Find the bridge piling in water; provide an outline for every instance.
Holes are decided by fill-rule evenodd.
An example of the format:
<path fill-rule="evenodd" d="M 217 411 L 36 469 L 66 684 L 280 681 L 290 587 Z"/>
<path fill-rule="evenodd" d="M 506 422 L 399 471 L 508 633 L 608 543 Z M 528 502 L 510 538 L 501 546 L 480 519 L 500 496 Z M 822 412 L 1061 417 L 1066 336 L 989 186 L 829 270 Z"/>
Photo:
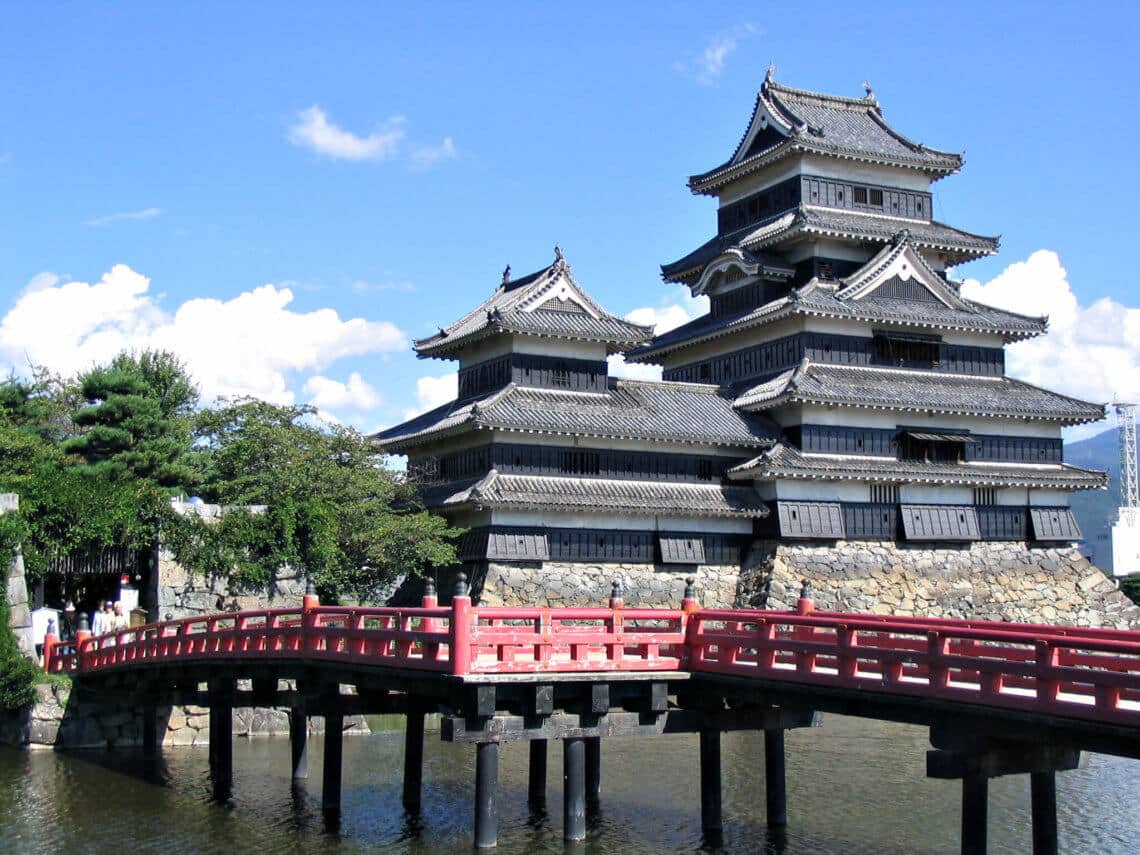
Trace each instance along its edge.
<path fill-rule="evenodd" d="M 154 758 L 159 753 L 158 727 L 158 713 L 156 704 L 144 704 L 142 708 L 142 732 L 143 754 L 148 758 Z"/>
<path fill-rule="evenodd" d="M 1057 839 L 1056 792 L 1055 773 L 1051 770 L 1031 773 L 1031 806 L 1033 849 L 1033 855 L 1057 855 L 1058 850 Z"/>
<path fill-rule="evenodd" d="M 548 739 L 534 739 L 529 742 L 528 802 L 532 808 L 545 808 L 546 799 L 548 748 Z"/>
<path fill-rule="evenodd" d="M 322 774 L 322 807 L 325 812 L 339 813 L 341 806 L 343 751 L 343 709 L 337 701 L 324 703 L 325 730 L 324 735 L 324 756 Z"/>
<path fill-rule="evenodd" d="M 212 782 L 215 800 L 224 801 L 229 798 L 232 788 L 232 735 L 234 680 L 230 678 L 214 678 L 209 681 L 207 695 L 209 711 L 209 757 Z"/>
<path fill-rule="evenodd" d="M 423 709 L 417 706 L 409 709 L 406 714 L 404 748 L 403 789 L 402 798 L 405 809 L 412 813 L 418 813 L 421 807 L 424 741 L 424 726 L 425 714 Z"/>
<path fill-rule="evenodd" d="M 787 824 L 786 783 L 784 729 L 765 729 L 764 734 L 764 743 L 766 811 L 766 821 L 769 828 L 784 828 Z"/>
<path fill-rule="evenodd" d="M 290 708 L 289 717 L 289 727 L 292 779 L 299 780 L 308 778 L 309 773 L 308 762 L 308 719 L 305 707 L 303 702 L 298 702 Z"/>
<path fill-rule="evenodd" d="M 563 787 L 563 812 L 564 840 L 569 841 L 579 841 L 586 838 L 586 801 L 585 794 L 586 772 L 586 753 L 585 740 L 580 737 L 565 737 L 563 741 L 563 770 L 564 774 Z"/>
<path fill-rule="evenodd" d="M 590 737 L 585 739 L 585 789 L 587 800 L 587 807 L 593 811 L 601 792 L 601 737 Z"/>
<path fill-rule="evenodd" d="M 701 827 L 706 843 L 718 847 L 723 828 L 722 817 L 721 739 L 720 730 L 703 728 L 699 732 L 700 778 L 701 802 Z"/>
<path fill-rule="evenodd" d="M 475 804 L 474 829 L 475 844 L 476 848 L 488 848 L 497 846 L 497 829 L 498 825 L 497 802 L 499 755 L 499 742 L 483 742 L 476 744 Z"/>

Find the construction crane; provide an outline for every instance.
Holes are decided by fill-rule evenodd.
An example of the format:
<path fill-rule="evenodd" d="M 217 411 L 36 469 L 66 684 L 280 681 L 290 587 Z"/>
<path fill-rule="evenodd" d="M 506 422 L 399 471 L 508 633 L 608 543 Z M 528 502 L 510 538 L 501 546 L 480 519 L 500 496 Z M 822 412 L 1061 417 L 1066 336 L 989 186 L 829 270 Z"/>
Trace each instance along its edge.
<path fill-rule="evenodd" d="M 1136 403 L 1113 402 L 1112 408 L 1117 428 L 1120 460 L 1120 505 L 1117 519 L 1112 529 L 1113 574 L 1118 577 L 1140 572 L 1140 479 L 1138 475 L 1137 458 Z"/>

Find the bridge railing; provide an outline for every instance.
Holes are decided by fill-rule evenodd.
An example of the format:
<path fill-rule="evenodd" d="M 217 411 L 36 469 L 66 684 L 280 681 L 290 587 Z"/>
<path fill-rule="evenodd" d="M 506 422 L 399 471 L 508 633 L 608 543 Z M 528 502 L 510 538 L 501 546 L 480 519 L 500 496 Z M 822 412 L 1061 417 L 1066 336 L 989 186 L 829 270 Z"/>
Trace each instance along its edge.
<path fill-rule="evenodd" d="M 705 609 L 691 617 L 688 642 L 689 668 L 694 671 L 874 692 L 921 696 L 1130 724 L 1140 722 L 1140 635 L 1123 631 L 1002 624 L 936 619 L 896 618 L 820 612 L 806 614 Z"/>

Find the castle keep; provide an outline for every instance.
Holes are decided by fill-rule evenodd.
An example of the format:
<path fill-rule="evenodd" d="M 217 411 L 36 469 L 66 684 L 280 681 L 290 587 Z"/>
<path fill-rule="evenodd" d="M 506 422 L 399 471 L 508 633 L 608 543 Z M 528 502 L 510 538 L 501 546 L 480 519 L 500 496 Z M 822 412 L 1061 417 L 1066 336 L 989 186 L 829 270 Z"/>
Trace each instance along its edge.
<path fill-rule="evenodd" d="M 780 573 L 835 577 L 835 598 L 852 573 L 820 559 L 843 549 L 869 576 L 876 565 L 907 575 L 951 564 L 970 576 L 970 557 L 1010 565 L 1070 562 L 1068 543 L 1081 537 L 1067 503 L 1069 491 L 1104 487 L 1105 475 L 1064 463 L 1060 428 L 1102 419 L 1104 409 L 1005 376 L 1004 345 L 1045 333 L 1046 319 L 999 310 L 964 298 L 947 269 L 997 251 L 997 239 L 964 231 L 936 220 L 932 185 L 962 167 L 962 156 L 914 143 L 888 124 L 869 87 L 864 98 L 837 97 L 780 86 L 768 72 L 743 137 L 727 162 L 689 179 L 691 191 L 719 199 L 715 236 L 662 269 L 663 278 L 709 297 L 709 313 L 662 336 L 610 314 L 587 294 L 559 250 L 551 267 L 516 279 L 507 271 L 493 294 L 467 315 L 414 346 L 421 357 L 452 359 L 459 363 L 459 399 L 375 436 L 384 451 L 409 455 L 408 472 L 421 486 L 424 502 L 467 529 L 461 557 L 490 601 L 597 602 L 613 577 L 624 579 L 630 603 L 676 599 L 675 578 L 698 571 L 710 602 L 782 600 Z M 663 382 L 609 378 L 606 356 L 663 366 Z"/>

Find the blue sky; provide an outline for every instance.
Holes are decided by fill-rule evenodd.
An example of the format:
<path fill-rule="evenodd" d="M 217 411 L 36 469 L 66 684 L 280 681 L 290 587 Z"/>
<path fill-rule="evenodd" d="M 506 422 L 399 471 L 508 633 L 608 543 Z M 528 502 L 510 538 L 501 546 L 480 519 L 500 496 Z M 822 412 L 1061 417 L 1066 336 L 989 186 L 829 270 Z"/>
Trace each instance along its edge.
<path fill-rule="evenodd" d="M 577 279 L 613 312 L 669 322 L 695 310 L 675 288 L 661 284 L 657 267 L 702 243 L 714 230 L 714 200 L 689 195 L 684 179 L 727 158 L 741 135 L 768 63 L 788 85 L 858 96 L 869 79 L 891 123 L 915 140 L 967 154 L 964 172 L 935 184 L 936 217 L 968 230 L 1002 236 L 1002 252 L 957 270 L 995 303 L 1054 316 L 1054 333 L 1011 358 L 1011 372 L 1094 399 L 1140 395 L 1140 297 L 1129 267 L 1136 243 L 1137 50 L 1140 16 L 1133 4 L 991 4 L 579 4 L 535 8 L 524 4 L 28 4 L 6 8 L 0 42 L 0 367 L 22 369 L 30 358 L 64 371 L 78 370 L 118 345 L 168 345 L 181 353 L 211 393 L 253 392 L 281 401 L 314 401 L 363 430 L 393 423 L 447 394 L 449 363 L 415 360 L 409 341 L 453 320 L 490 293 L 508 262 L 519 275 L 549 263 L 555 241 L 564 247 Z"/>

